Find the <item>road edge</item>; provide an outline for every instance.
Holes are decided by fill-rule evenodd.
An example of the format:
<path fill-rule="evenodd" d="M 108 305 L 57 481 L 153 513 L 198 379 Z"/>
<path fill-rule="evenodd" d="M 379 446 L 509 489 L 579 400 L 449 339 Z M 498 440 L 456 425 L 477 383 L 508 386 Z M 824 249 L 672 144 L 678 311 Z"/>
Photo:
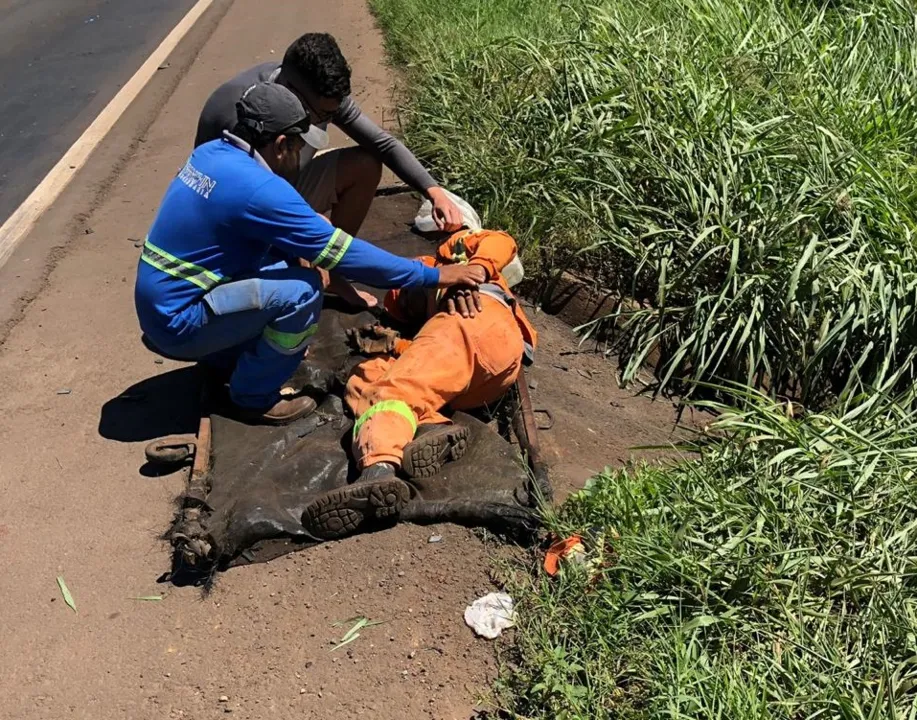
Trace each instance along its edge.
<path fill-rule="evenodd" d="M 38 221 L 85 165 L 90 156 L 149 82 L 157 71 L 205 12 L 210 8 L 215 0 L 198 0 L 173 28 L 64 154 L 27 197 L 0 226 L 0 269 Z"/>
<path fill-rule="evenodd" d="M 94 126 L 100 131 L 99 118 L 108 111 L 125 89 L 138 78 L 140 70 L 128 81 L 24 202 L 3 225 L 3 229 L 25 207 L 54 171 L 62 164 L 68 176 L 40 211 L 33 215 L 10 251 L 4 255 L 0 248 L 0 287 L 6 282 L 12 285 L 18 280 L 5 281 L 3 276 L 18 272 L 10 261 L 22 254 L 31 243 L 24 242 L 33 235 L 46 235 L 49 239 L 35 244 L 42 247 L 28 248 L 41 256 L 39 265 L 14 293 L 0 308 L 0 349 L 4 346 L 11 331 L 21 320 L 27 308 L 47 286 L 49 277 L 60 260 L 67 255 L 69 243 L 85 232 L 91 232 L 88 223 L 103 197 L 117 179 L 160 114 L 166 100 L 172 96 L 217 28 L 236 0 L 199 0 L 140 67 L 150 66 L 149 77 L 128 96 L 122 96 L 123 105 L 117 115 L 106 120 L 107 127 L 86 150 L 79 167 L 70 169 L 74 162 L 67 159 L 73 149 Z M 66 206 L 67 220 L 52 217 L 59 206 Z M 131 138 L 119 151 L 115 146 L 116 138 L 127 135 Z M 172 35 L 189 17 L 193 18 L 178 38 Z M 158 71 L 166 62 L 169 74 Z M 160 57 L 157 53 L 164 47 L 168 49 Z M 197 15 L 192 15 L 196 8 L 201 10 Z M 38 231 L 48 225 L 44 232 Z"/>

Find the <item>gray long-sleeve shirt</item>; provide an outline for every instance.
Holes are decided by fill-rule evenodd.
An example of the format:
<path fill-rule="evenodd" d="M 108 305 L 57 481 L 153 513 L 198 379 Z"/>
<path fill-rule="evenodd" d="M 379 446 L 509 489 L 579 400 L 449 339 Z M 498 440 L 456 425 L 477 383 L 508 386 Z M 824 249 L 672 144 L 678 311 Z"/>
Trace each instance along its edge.
<path fill-rule="evenodd" d="M 403 144 L 365 115 L 351 96 L 347 96 L 330 121 L 362 147 L 375 155 L 403 181 L 418 191 L 424 191 L 438 184 L 429 173 Z M 237 123 L 236 104 L 246 89 L 257 82 L 273 82 L 279 73 L 280 65 L 275 62 L 267 62 L 244 71 L 215 90 L 204 105 L 198 124 L 195 147 L 221 137 L 224 130 L 232 131 Z M 302 163 L 307 164 L 316 151 L 307 145 L 302 152 Z M 328 121 L 317 125 L 323 129 L 327 129 Z"/>

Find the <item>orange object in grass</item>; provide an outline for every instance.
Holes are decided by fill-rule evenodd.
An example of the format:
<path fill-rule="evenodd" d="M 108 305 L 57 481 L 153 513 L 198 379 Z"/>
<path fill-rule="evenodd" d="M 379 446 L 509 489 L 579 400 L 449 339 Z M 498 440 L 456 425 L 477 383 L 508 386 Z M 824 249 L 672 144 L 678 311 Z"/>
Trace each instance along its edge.
<path fill-rule="evenodd" d="M 551 545 L 545 556 L 544 563 L 544 568 L 549 576 L 555 576 L 559 570 L 560 560 L 571 553 L 578 549 L 582 549 L 582 544 L 581 537 L 577 535 L 572 535 L 567 538 L 560 540 Z"/>

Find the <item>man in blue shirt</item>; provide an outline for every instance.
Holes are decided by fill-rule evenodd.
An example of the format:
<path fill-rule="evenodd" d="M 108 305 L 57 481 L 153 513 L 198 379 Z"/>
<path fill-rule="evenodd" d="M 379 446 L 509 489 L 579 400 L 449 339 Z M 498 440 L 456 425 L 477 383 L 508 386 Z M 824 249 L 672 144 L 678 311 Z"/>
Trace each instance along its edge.
<path fill-rule="evenodd" d="M 180 359 L 219 363 L 229 356 L 234 364 L 229 385 L 231 399 L 240 417 L 252 421 L 281 425 L 303 417 L 316 407 L 308 396 L 281 397 L 280 389 L 297 368 L 316 330 L 322 302 L 322 281 L 318 271 L 275 261 L 278 255 L 302 258 L 314 267 L 377 287 L 428 287 L 475 286 L 485 278 L 476 265 L 435 268 L 387 253 L 330 225 L 303 200 L 290 183 L 299 173 L 301 150 L 309 139 L 309 118 L 296 96 L 278 83 L 257 83 L 246 90 L 237 106 L 239 122 L 234 132 L 197 147 L 168 188 L 145 243 L 138 269 L 134 299 L 141 327 L 150 343 L 165 354 Z"/>

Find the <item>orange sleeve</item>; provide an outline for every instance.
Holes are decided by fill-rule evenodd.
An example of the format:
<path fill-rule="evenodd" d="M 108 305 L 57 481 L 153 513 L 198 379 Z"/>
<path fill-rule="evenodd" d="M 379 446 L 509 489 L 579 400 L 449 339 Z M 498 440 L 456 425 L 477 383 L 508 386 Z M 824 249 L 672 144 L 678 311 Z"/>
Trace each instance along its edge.
<path fill-rule="evenodd" d="M 392 289 L 387 292 L 383 300 L 383 309 L 396 320 L 400 322 L 406 322 L 406 319 L 403 312 L 402 312 L 398 301 L 400 293 L 400 289 Z"/>
<path fill-rule="evenodd" d="M 453 249 L 457 241 L 461 238 L 467 238 L 471 233 L 466 230 L 456 232 L 452 235 L 439 246 L 437 250 L 435 259 L 437 264 L 448 264 L 454 262 L 453 257 Z"/>
<path fill-rule="evenodd" d="M 481 230 L 472 232 L 464 231 L 454 234 L 441 245 L 437 252 L 437 259 L 444 262 L 452 262 L 453 253 L 456 244 L 460 239 L 464 242 L 469 264 L 479 265 L 487 271 L 490 280 L 517 256 L 517 246 L 515 240 L 505 232 L 488 230 Z"/>
<path fill-rule="evenodd" d="M 408 314 L 400 301 L 400 298 L 402 293 L 401 289 L 392 289 L 387 292 L 383 300 L 383 307 L 386 312 L 396 320 L 403 323 L 410 322 L 413 318 L 408 317 Z M 435 259 L 430 256 L 419 256 L 416 259 L 421 261 L 425 265 L 431 267 L 435 266 Z"/>

